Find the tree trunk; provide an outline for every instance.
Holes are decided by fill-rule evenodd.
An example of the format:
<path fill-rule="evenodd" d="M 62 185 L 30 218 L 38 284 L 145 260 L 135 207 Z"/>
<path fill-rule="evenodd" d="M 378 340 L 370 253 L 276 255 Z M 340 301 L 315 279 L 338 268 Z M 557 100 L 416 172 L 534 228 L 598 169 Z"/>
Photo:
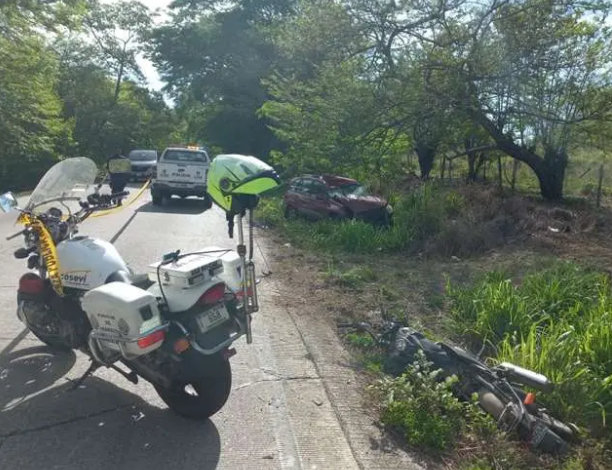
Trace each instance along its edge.
<path fill-rule="evenodd" d="M 442 160 L 441 168 L 440 173 L 440 177 L 441 181 L 443 181 L 445 176 L 446 162 L 447 160 L 445 155 Z"/>
<path fill-rule="evenodd" d="M 537 177 L 539 182 L 541 195 L 545 199 L 553 201 L 559 200 L 563 198 L 563 188 L 565 172 L 567 167 L 568 159 L 566 148 L 556 148 L 546 147 L 544 158 L 534 152 L 534 150 L 526 148 L 517 144 L 491 121 L 481 110 L 473 109 L 468 109 L 471 118 L 482 126 L 495 141 L 499 149 L 509 156 L 526 164 L 533 170 Z"/>
<path fill-rule="evenodd" d="M 515 190 L 516 184 L 517 173 L 520 163 L 518 160 L 513 159 L 512 179 L 511 184 L 511 190 L 514 194 Z"/>
<path fill-rule="evenodd" d="M 602 163 L 599 168 L 598 183 L 596 199 L 596 207 L 599 208 L 601 204 L 602 189 L 604 174 L 604 164 Z"/>
<path fill-rule="evenodd" d="M 467 181 L 470 182 L 475 182 L 476 180 L 477 174 L 475 170 L 476 168 L 476 159 L 474 155 L 469 153 L 468 153 L 467 157 L 468 169 Z"/>
<path fill-rule="evenodd" d="M 435 149 L 425 144 L 417 144 L 415 151 L 416 151 L 418 158 L 420 171 L 422 179 L 428 179 L 430 175 L 432 169 L 435 156 Z"/>
<path fill-rule="evenodd" d="M 528 165 L 534 170 L 539 181 L 541 194 L 546 200 L 557 201 L 563 199 L 563 189 L 564 181 L 568 160 L 568 155 L 565 148 L 555 148 L 547 147 L 545 150 L 544 160 L 540 159 L 541 163 L 535 167 Z"/>
<path fill-rule="evenodd" d="M 121 82 L 123 77 L 124 69 L 124 62 L 122 61 L 119 69 L 115 85 L 114 100 L 116 102 L 117 102 L 119 97 L 120 91 Z"/>
<path fill-rule="evenodd" d="M 470 138 L 464 140 L 464 144 L 466 151 L 468 167 L 468 171 L 467 182 L 475 182 L 477 178 L 479 167 L 477 163 L 480 153 L 480 152 L 473 150 L 469 150 L 474 148 L 474 139 Z"/>

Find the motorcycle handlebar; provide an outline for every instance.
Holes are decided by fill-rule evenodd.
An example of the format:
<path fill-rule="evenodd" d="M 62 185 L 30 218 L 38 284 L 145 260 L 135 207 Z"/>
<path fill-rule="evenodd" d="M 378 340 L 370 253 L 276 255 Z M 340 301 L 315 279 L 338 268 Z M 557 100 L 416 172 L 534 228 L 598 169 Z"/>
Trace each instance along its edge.
<path fill-rule="evenodd" d="M 92 194 L 87 197 L 87 202 L 92 205 L 107 204 L 111 203 L 113 200 L 125 197 L 131 194 L 127 191 L 116 192 L 118 193 L 106 194 Z"/>
<path fill-rule="evenodd" d="M 23 230 L 19 232 L 14 234 L 7 237 L 6 238 L 7 241 L 17 237 L 24 234 L 26 231 L 26 229 Z"/>

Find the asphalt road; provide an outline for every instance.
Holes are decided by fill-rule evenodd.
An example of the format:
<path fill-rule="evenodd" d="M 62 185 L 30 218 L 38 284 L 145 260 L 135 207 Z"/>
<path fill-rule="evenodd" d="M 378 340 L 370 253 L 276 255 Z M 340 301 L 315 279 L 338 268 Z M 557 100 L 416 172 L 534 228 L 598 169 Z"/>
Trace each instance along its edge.
<path fill-rule="evenodd" d="M 14 214 L 0 214 L 0 453 L 0 470 L 59 469 L 169 469 L 190 468 L 203 469 L 354 469 L 359 468 L 320 378 L 295 325 L 284 311 L 275 307 L 274 299 L 277 294 L 265 276 L 260 286 L 261 310 L 253 320 L 254 342 L 248 346 L 243 338 L 235 344 L 238 354 L 231 359 L 234 373 L 233 391 L 225 408 L 207 422 L 194 422 L 175 416 L 157 396 L 152 386 L 143 381 L 135 386 L 111 370 L 101 368 L 78 389 L 69 392 L 70 380 L 79 377 L 89 364 L 82 354 L 55 354 L 26 331 L 15 315 L 17 278 L 26 270 L 24 260 L 15 260 L 12 255 L 21 240 L 4 241 L 7 235 L 17 231 Z M 217 208 L 207 210 L 198 199 L 174 200 L 162 209 L 151 206 L 148 191 L 139 201 L 117 213 L 84 222 L 81 232 L 112 240 L 130 265 L 140 272 L 168 251 L 198 249 L 210 245 L 233 248 L 236 242 L 229 239 L 223 213 Z M 265 266 L 259 250 L 259 267 Z"/>

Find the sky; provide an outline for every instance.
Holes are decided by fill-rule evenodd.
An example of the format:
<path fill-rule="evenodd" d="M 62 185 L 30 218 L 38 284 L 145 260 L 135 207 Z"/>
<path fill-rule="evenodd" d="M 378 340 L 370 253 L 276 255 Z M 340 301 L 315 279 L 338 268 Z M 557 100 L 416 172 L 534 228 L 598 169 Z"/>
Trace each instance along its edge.
<path fill-rule="evenodd" d="M 138 63 L 147 81 L 147 86 L 155 90 L 160 90 L 164 85 L 160 80 L 160 78 L 155 68 L 152 63 L 141 55 L 138 56 Z M 158 9 L 165 9 L 174 0 L 140 0 L 140 2 L 147 6 L 150 10 L 154 11 Z M 112 0 L 106 0 L 102 3 L 111 3 Z M 158 21 L 163 20 L 165 16 L 161 15 Z M 128 1 L 130 0 L 123 0 Z"/>

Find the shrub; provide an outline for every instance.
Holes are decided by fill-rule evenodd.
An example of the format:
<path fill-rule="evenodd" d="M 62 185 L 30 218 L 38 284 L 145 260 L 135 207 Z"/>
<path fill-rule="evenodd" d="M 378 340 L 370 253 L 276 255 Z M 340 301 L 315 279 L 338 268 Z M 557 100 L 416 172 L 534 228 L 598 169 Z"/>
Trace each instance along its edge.
<path fill-rule="evenodd" d="M 440 371 L 433 371 L 420 350 L 416 361 L 398 378 L 383 378 L 375 384 L 374 389 L 379 393 L 382 403 L 381 420 L 384 424 L 396 429 L 403 435 L 409 445 L 423 447 L 431 451 L 450 450 L 465 426 L 466 404 L 462 403 L 453 395 L 452 388 L 457 379 L 453 377 L 440 382 L 437 377 Z"/>

